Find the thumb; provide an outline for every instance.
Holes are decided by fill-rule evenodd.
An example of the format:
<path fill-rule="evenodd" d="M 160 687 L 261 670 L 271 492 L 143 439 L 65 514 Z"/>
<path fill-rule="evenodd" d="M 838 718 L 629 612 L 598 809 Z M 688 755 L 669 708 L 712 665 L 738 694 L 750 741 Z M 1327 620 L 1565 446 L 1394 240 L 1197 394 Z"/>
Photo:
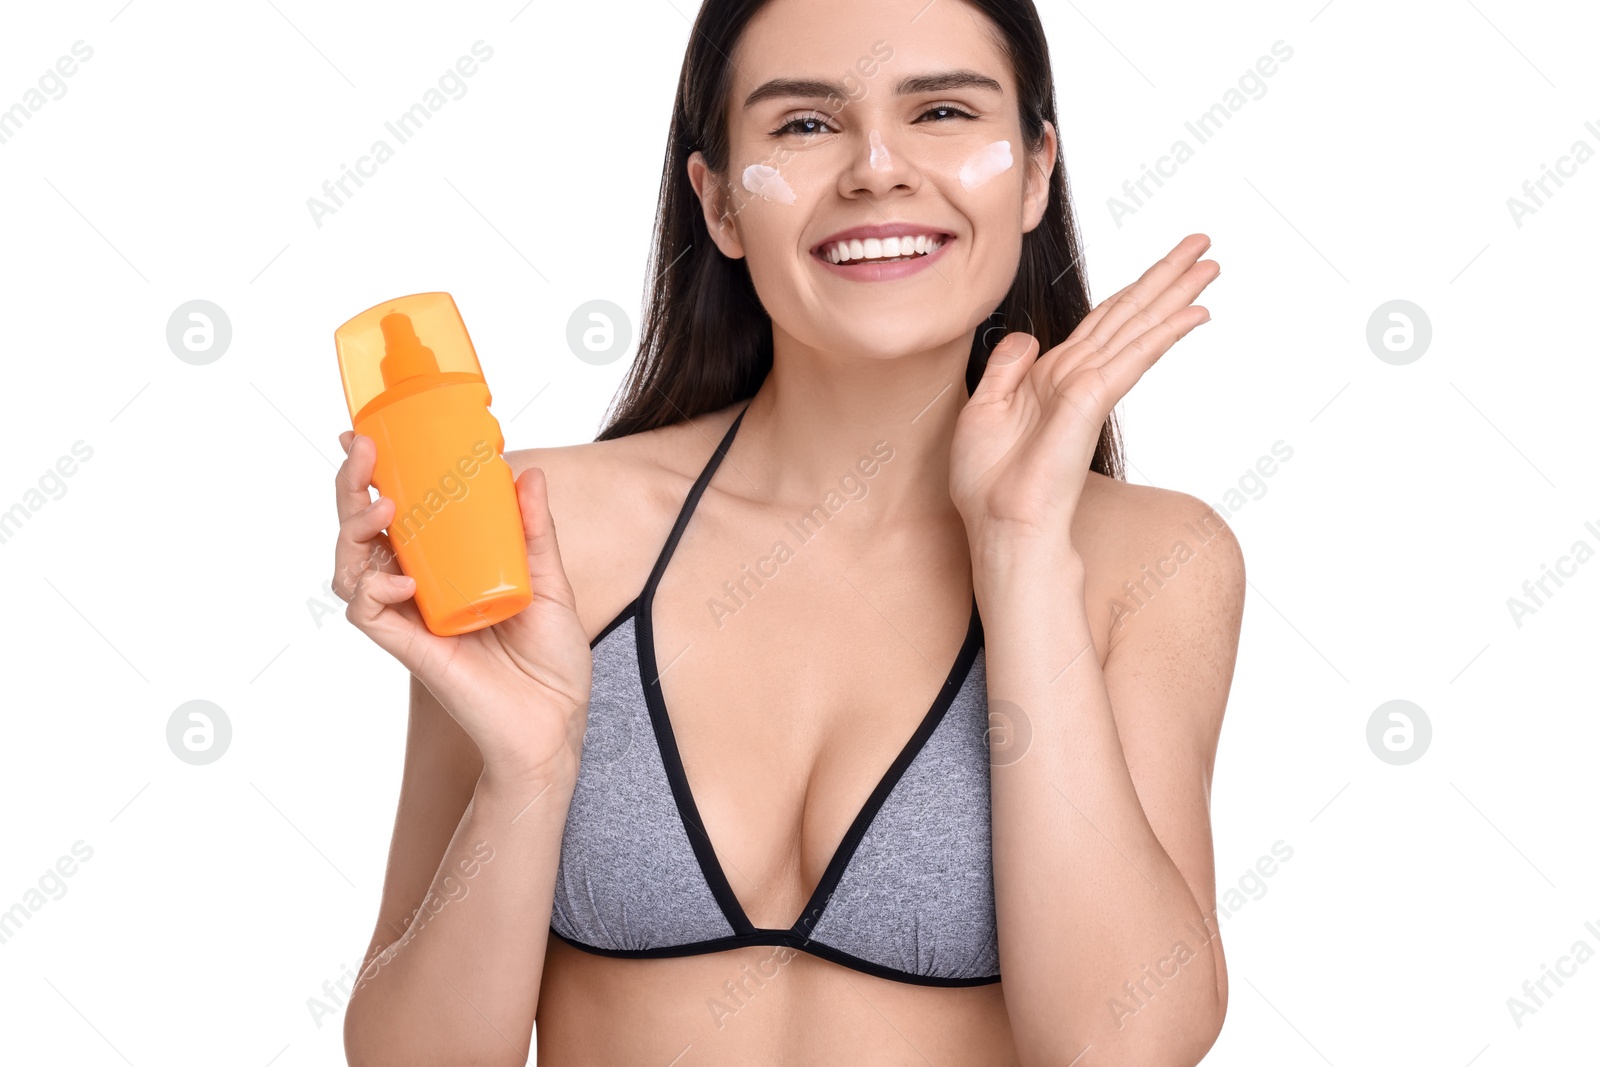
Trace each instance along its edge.
<path fill-rule="evenodd" d="M 553 600 L 575 610 L 575 598 L 562 564 L 553 517 L 548 507 L 548 484 L 543 469 L 529 466 L 517 479 L 516 486 L 527 550 L 531 587 L 535 597 Z"/>
<path fill-rule="evenodd" d="M 1014 392 L 1036 360 L 1039 349 L 1038 340 L 1026 332 L 1015 331 L 1008 334 L 991 350 L 982 375 L 973 393 L 973 397 L 999 398 Z"/>

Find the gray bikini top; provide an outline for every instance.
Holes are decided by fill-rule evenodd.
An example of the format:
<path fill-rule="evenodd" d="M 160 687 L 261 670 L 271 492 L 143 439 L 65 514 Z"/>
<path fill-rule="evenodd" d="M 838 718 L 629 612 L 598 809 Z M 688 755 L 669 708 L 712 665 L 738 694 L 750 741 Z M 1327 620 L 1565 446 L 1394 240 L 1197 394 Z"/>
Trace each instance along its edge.
<path fill-rule="evenodd" d="M 883 776 L 842 839 L 802 913 L 789 928 L 758 928 L 745 916 L 706 834 L 684 772 L 658 679 L 650 611 L 656 587 L 697 503 L 743 420 L 741 410 L 694 483 L 642 591 L 592 642 L 593 680 L 579 769 L 561 844 L 551 922 L 552 933 L 581 950 L 612 957 L 655 958 L 707 953 L 748 946 L 786 946 L 880 977 L 924 985 L 967 986 L 1000 981 L 992 882 L 988 721 L 981 625 L 975 598 L 966 637 L 945 681 L 919 725 Z"/>

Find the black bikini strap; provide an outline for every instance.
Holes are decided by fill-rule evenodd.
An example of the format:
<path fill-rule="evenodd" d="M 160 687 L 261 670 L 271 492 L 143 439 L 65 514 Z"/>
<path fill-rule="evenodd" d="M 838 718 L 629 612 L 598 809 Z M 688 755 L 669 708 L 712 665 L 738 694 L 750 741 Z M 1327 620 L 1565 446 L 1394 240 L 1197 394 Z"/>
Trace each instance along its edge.
<path fill-rule="evenodd" d="M 714 473 L 727 451 L 749 405 L 747 403 L 732 422 L 690 489 L 678 514 L 677 518 L 650 574 L 645 587 L 645 595 L 652 594 L 663 573 L 670 558 L 689 521 L 690 516 Z"/>

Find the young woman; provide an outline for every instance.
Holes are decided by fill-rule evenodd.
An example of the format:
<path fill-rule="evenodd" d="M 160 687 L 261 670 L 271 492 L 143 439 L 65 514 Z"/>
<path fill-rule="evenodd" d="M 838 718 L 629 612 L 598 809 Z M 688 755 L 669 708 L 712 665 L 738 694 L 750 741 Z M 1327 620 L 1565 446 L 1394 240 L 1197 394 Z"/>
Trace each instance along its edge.
<path fill-rule="evenodd" d="M 651 295 L 637 363 L 610 424 L 594 443 L 512 453 L 536 599 L 515 618 L 464 636 L 440 638 L 424 629 L 383 533 L 394 505 L 368 499 L 374 442 L 345 433 L 335 582 L 353 621 L 413 674 L 404 778 L 379 919 L 345 1026 L 353 1064 L 524 1063 L 535 1024 L 542 1064 L 1196 1064 L 1218 1035 L 1228 994 L 1216 914 L 1207 794 L 1242 614 L 1243 568 L 1236 540 L 1196 497 L 1123 482 L 1112 408 L 1159 357 L 1209 315 L 1193 302 L 1219 272 L 1203 235 L 1188 236 L 1130 286 L 1091 310 L 1063 174 L 1047 49 L 1030 0 L 705 0 L 690 38 L 669 141 Z"/>

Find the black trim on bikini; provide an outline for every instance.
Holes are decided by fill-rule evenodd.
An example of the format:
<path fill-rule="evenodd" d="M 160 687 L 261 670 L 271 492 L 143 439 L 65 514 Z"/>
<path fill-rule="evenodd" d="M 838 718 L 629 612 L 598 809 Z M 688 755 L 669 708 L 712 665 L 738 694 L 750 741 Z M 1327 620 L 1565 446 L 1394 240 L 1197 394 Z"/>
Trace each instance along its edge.
<path fill-rule="evenodd" d="M 857 848 L 888 796 L 939 724 L 965 680 L 982 642 L 982 629 L 974 594 L 967 633 L 942 687 L 912 735 L 886 771 L 842 839 L 800 916 L 789 928 L 757 928 L 747 916 L 732 889 L 703 824 L 686 775 L 661 690 L 655 656 L 652 605 L 656 588 L 699 500 L 730 445 L 747 407 L 734 420 L 691 488 L 644 587 L 632 606 L 640 676 L 663 766 L 703 877 L 736 938 L 752 939 L 751 944 L 788 944 L 795 948 L 811 944 L 805 924 L 809 915 L 812 926 L 820 917 Z M 847 955 L 817 942 L 824 951 L 817 955 Z M 662 952 L 679 956 L 687 946 L 672 946 Z"/>
<path fill-rule="evenodd" d="M 666 559 L 686 526 L 688 516 L 709 478 L 710 473 L 725 452 L 744 413 L 743 408 L 730 425 L 712 458 L 695 483 L 680 510 L 671 533 L 656 559 L 646 583 L 646 588 L 659 579 L 659 575 L 664 569 Z M 636 614 L 643 594 L 641 593 L 623 607 L 613 619 L 601 630 L 589 644 L 592 650 L 619 625 L 629 617 Z"/>
<path fill-rule="evenodd" d="M 601 630 L 589 644 L 591 650 L 597 647 L 602 640 L 607 636 L 618 626 L 634 613 L 639 603 L 637 595 L 633 600 L 623 607 L 615 617 Z"/>
<path fill-rule="evenodd" d="M 662 762 L 682 821 L 704 879 L 735 935 L 752 935 L 757 930 L 744 914 L 718 861 L 690 791 L 661 694 L 653 640 L 653 621 L 648 606 L 672 553 L 687 526 L 692 511 L 725 454 L 748 406 L 737 415 L 690 489 L 635 605 L 635 635 L 640 678 Z"/>
<path fill-rule="evenodd" d="M 1002 980 L 1000 974 L 971 977 L 950 977 L 926 975 L 884 966 L 788 931 L 764 929 L 748 935 L 733 935 L 680 945 L 649 949 L 612 949 L 588 944 L 566 936 L 551 927 L 550 933 L 561 941 L 588 953 L 615 958 L 642 959 L 668 958 L 704 954 L 752 946 L 785 946 L 881 978 L 929 986 L 966 987 L 998 983 Z"/>
<path fill-rule="evenodd" d="M 820 917 L 854 855 L 859 844 L 897 784 L 937 728 L 965 681 L 982 643 L 982 628 L 974 595 L 967 634 L 942 688 L 918 727 L 874 789 L 841 841 L 799 919 L 791 929 L 793 933 L 804 934 L 801 925 L 807 915 L 814 915 L 813 924 Z"/>

